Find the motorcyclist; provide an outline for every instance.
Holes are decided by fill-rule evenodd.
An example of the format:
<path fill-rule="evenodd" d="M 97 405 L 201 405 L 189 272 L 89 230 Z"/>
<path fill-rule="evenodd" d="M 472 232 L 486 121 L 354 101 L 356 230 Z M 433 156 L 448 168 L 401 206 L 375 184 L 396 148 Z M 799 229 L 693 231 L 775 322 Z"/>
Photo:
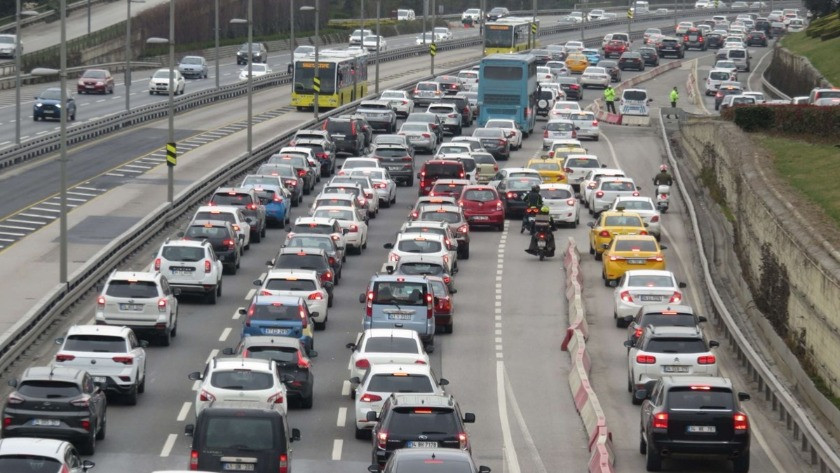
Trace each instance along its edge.
<path fill-rule="evenodd" d="M 654 177 L 653 182 L 655 186 L 664 185 L 671 186 L 673 182 L 673 178 L 668 171 L 668 166 L 664 164 L 660 166 L 660 172 Z"/>
<path fill-rule="evenodd" d="M 554 256 L 555 248 L 555 242 L 553 232 L 555 228 L 555 224 L 553 218 L 549 215 L 549 206 L 542 206 L 539 213 L 535 216 L 534 229 L 529 247 L 526 252 L 536 255 L 539 254 L 537 246 L 538 234 L 543 232 L 546 236 L 546 256 Z"/>
<path fill-rule="evenodd" d="M 522 198 L 526 205 L 526 210 L 523 214 L 523 219 L 520 233 L 523 233 L 527 229 L 531 230 L 528 226 L 529 209 L 532 213 L 543 206 L 543 200 L 540 194 L 540 189 L 539 185 L 534 185 L 528 193 Z"/>

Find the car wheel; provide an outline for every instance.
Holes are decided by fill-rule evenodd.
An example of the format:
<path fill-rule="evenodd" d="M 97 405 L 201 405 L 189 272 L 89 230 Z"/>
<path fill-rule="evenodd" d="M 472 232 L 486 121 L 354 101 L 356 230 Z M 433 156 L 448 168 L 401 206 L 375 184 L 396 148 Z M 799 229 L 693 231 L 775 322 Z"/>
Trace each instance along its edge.
<path fill-rule="evenodd" d="M 370 439 L 371 437 L 371 430 L 367 429 L 363 429 L 355 428 L 355 438 L 358 439 L 363 440 Z"/>
<path fill-rule="evenodd" d="M 310 393 L 310 395 L 302 398 L 300 404 L 303 409 L 310 409 L 313 407 L 314 401 L 314 393 Z"/>
<path fill-rule="evenodd" d="M 412 187 L 414 184 L 414 176 L 410 177 L 406 183 L 406 184 L 408 187 Z"/>
<path fill-rule="evenodd" d="M 261 231 L 258 230 L 258 231 L 252 234 L 251 237 L 251 242 L 256 243 L 260 243 L 261 241 L 262 236 Z"/>
<path fill-rule="evenodd" d="M 328 296 L 328 307 L 331 308 L 333 307 L 333 300 L 334 300 L 333 296 Z"/>
<path fill-rule="evenodd" d="M 322 322 L 316 322 L 314 323 L 315 329 L 319 331 L 324 330 L 325 330 L 327 323 L 327 319 L 325 318 L 326 319 Z M 328 305 L 329 307 L 329 302 Z"/>
<path fill-rule="evenodd" d="M 748 473 L 750 466 L 750 457 L 748 449 L 747 451 L 741 452 L 741 454 L 733 460 L 733 471 L 736 473 Z"/>
<path fill-rule="evenodd" d="M 459 247 L 458 254 L 458 258 L 461 259 L 465 260 L 469 259 L 470 253 L 470 249 L 469 244 L 464 245 L 460 246 Z"/>
<path fill-rule="evenodd" d="M 451 322 L 450 320 L 450 324 L 444 326 L 444 333 L 448 334 L 452 334 L 454 330 L 454 322 Z"/>
<path fill-rule="evenodd" d="M 646 454 L 647 446 L 643 433 L 640 434 L 639 445 L 639 450 L 640 454 Z"/>
<path fill-rule="evenodd" d="M 136 386 L 132 388 L 132 389 L 124 398 L 126 404 L 132 406 L 137 404 L 138 398 L 138 391 Z"/>
<path fill-rule="evenodd" d="M 150 89 L 149 94 L 149 95 L 153 95 L 155 94 L 153 90 L 152 92 Z"/>
<path fill-rule="evenodd" d="M 164 346 L 165 347 L 170 346 L 171 342 L 171 338 L 172 336 L 170 331 L 164 331 L 164 333 L 160 335 L 159 336 L 159 342 L 160 346 Z"/>
<path fill-rule="evenodd" d="M 504 223 L 499 223 L 497 227 L 497 231 L 504 231 Z"/>
<path fill-rule="evenodd" d="M 646 453 L 646 470 L 653 472 L 660 471 L 662 459 L 659 453 L 654 451 L 652 446 L 649 444 L 647 444 Z"/>
<path fill-rule="evenodd" d="M 107 422 L 106 418 L 103 418 L 102 423 L 99 430 L 96 435 L 96 440 L 104 440 L 106 435 L 106 430 Z"/>
<path fill-rule="evenodd" d="M 95 451 L 96 435 L 92 432 L 88 439 L 87 439 L 78 446 L 79 453 L 82 455 L 93 455 Z"/>
<path fill-rule="evenodd" d="M 143 393 L 145 392 L 146 376 L 144 371 L 143 375 L 142 380 L 138 386 L 137 388 L 137 392 L 142 394 Z"/>
<path fill-rule="evenodd" d="M 75 121 L 76 119 L 76 114 L 74 111 L 74 113 L 70 115 L 70 119 L 71 121 Z"/>
<path fill-rule="evenodd" d="M 33 121 L 36 121 L 37 122 L 39 118 L 37 115 L 33 115 Z"/>

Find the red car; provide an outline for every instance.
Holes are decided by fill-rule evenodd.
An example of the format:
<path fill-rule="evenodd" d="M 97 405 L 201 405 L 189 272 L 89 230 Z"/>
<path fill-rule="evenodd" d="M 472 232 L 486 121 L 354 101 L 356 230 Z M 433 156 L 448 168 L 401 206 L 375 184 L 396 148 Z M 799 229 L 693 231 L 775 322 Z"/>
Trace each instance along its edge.
<path fill-rule="evenodd" d="M 625 52 L 629 49 L 627 43 L 621 40 L 611 40 L 603 47 L 604 53 L 604 57 L 607 58 L 614 56 L 619 57 Z"/>
<path fill-rule="evenodd" d="M 113 94 L 114 88 L 114 80 L 109 71 L 102 69 L 87 69 L 79 79 L 77 86 L 77 94 L 90 93 Z"/>
<path fill-rule="evenodd" d="M 452 333 L 454 324 L 453 320 L 454 310 L 454 302 L 452 296 L 457 290 L 453 288 L 450 290 L 444 279 L 438 276 L 427 276 L 427 278 L 432 285 L 435 303 L 433 312 L 435 321 L 436 332 L 448 333 Z"/>
<path fill-rule="evenodd" d="M 487 185 L 471 185 L 465 187 L 459 200 L 459 205 L 462 207 L 464 215 L 470 226 L 490 226 L 494 227 L 499 231 L 504 230 L 505 213 L 505 209 L 496 189 Z"/>

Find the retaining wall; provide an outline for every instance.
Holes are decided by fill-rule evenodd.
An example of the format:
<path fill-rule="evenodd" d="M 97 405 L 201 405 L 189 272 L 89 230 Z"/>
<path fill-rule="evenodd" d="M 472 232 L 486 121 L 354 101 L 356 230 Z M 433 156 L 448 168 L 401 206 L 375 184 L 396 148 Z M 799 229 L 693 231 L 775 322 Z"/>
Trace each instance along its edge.
<path fill-rule="evenodd" d="M 831 87 L 830 82 L 805 57 L 796 55 L 786 48 L 780 46 L 778 41 L 774 47 L 772 60 L 765 73 L 766 79 L 788 96 L 807 96 L 814 87 Z"/>

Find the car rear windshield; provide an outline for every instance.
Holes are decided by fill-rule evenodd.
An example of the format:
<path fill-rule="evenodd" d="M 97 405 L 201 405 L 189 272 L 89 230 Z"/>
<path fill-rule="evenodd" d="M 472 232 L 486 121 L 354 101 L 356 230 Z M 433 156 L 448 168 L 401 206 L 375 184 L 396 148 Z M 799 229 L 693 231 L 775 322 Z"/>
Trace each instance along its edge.
<path fill-rule="evenodd" d="M 122 353 L 126 352 L 126 340 L 120 337 L 115 336 L 95 335 L 83 335 L 71 335 L 67 337 L 62 350 L 69 351 L 97 352 L 106 353 Z"/>
<path fill-rule="evenodd" d="M 300 321 L 300 307 L 295 304 L 290 304 L 272 303 L 270 304 L 255 304 L 250 307 L 249 312 L 249 320 L 285 321 Z M 282 289 L 273 289 L 277 291 Z"/>
<path fill-rule="evenodd" d="M 221 389 L 239 390 L 243 391 L 260 390 L 266 390 L 270 388 L 274 385 L 274 379 L 272 375 L 264 372 L 254 371 L 247 369 L 236 369 L 232 370 L 221 370 L 213 372 L 211 376 L 210 384 L 214 387 Z"/>
<path fill-rule="evenodd" d="M 499 128 L 481 128 L 474 130 L 473 137 L 486 138 L 504 138 L 505 136 L 504 131 Z"/>
<path fill-rule="evenodd" d="M 273 190 L 265 189 L 257 192 L 258 198 L 259 196 L 260 203 L 265 204 L 269 204 L 273 202 L 277 193 Z"/>
<path fill-rule="evenodd" d="M 111 280 L 107 287 L 106 295 L 115 297 L 141 299 L 144 298 L 153 298 L 158 296 L 158 289 L 156 283 L 152 281 Z"/>
<path fill-rule="evenodd" d="M 212 417 L 207 420 L 204 436 L 204 445 L 206 449 L 213 449 L 224 451 L 241 449 L 246 452 L 254 450 L 271 450 L 275 448 L 274 438 L 276 433 L 273 427 L 272 419 L 264 418 L 237 416 L 225 416 L 223 417 Z"/>
<path fill-rule="evenodd" d="M 52 458 L 36 455 L 27 455 L 22 454 L 18 455 L 3 455 L 0 459 L 0 471 L 6 472 L 23 473 L 42 473 L 64 471 L 60 462 Z"/>
<path fill-rule="evenodd" d="M 476 167 L 476 162 L 474 159 L 464 158 L 457 158 L 455 160 L 463 165 L 466 173 L 469 173 L 475 170 L 477 166 Z"/>
<path fill-rule="evenodd" d="M 267 281 L 265 285 L 265 289 L 273 291 L 314 291 L 316 288 L 315 282 L 308 279 L 294 279 L 272 278 Z"/>
<path fill-rule="evenodd" d="M 398 243 L 397 247 L 400 251 L 410 253 L 436 253 L 442 251 L 442 246 L 440 242 L 435 240 L 418 239 L 408 239 L 402 240 Z M 443 219 L 448 217 L 438 217 L 437 221 L 445 221 Z M 428 220 L 431 215 L 426 215 L 424 220 Z"/>
<path fill-rule="evenodd" d="M 284 253 L 279 256 L 275 263 L 275 269 L 294 269 L 317 270 L 325 268 L 329 266 L 321 254 L 310 254 Z"/>
<path fill-rule="evenodd" d="M 281 364 L 293 362 L 291 363 L 298 362 L 298 349 L 291 347 L 265 346 L 248 346 L 246 349 L 249 358 L 253 358 L 269 360 L 273 360 Z"/>
<path fill-rule="evenodd" d="M 607 181 L 601 183 L 601 190 L 606 191 L 627 192 L 631 192 L 636 190 L 634 186 L 633 182 L 625 181 Z"/>
<path fill-rule="evenodd" d="M 726 409 L 730 410 L 734 409 L 734 401 L 732 391 L 726 388 L 718 388 L 703 386 L 694 386 L 694 390 L 689 386 L 684 387 L 673 387 L 668 392 L 668 397 L 667 401 L 669 409 L 688 409 L 692 410 L 713 409 Z"/>
<path fill-rule="evenodd" d="M 390 420 L 388 424 L 388 432 L 396 437 L 403 436 L 415 436 L 423 432 L 431 432 L 449 434 L 457 434 L 459 427 L 455 413 L 452 408 L 406 407 L 397 407 L 392 412 Z"/>
<path fill-rule="evenodd" d="M 438 154 L 447 154 L 468 153 L 471 151 L 469 146 L 466 144 L 443 144 L 438 150 Z"/>
<path fill-rule="evenodd" d="M 422 82 L 417 84 L 416 89 L 417 87 L 417 90 L 429 91 L 433 91 L 438 90 L 438 86 L 437 83 L 425 82 L 426 83 Z"/>
<path fill-rule="evenodd" d="M 325 209 L 317 209 L 313 215 L 313 217 L 320 218 L 330 218 L 338 220 L 345 220 L 349 221 L 354 220 L 354 215 L 353 217 L 354 210 Z"/>
<path fill-rule="evenodd" d="M 644 351 L 658 353 L 673 353 L 677 354 L 686 353 L 701 353 L 709 351 L 704 340 L 697 338 L 654 338 L 649 340 L 647 344 L 644 348 Z"/>
<path fill-rule="evenodd" d="M 736 58 L 741 59 L 746 57 L 746 51 L 744 50 L 733 49 L 729 51 L 728 56 L 730 58 Z"/>
<path fill-rule="evenodd" d="M 598 168 L 599 164 L 597 160 L 593 159 L 579 158 L 570 158 L 565 162 L 565 166 L 571 168 Z"/>
<path fill-rule="evenodd" d="M 433 393 L 433 387 L 428 375 L 411 375 L 404 373 L 396 374 L 376 374 L 370 380 L 367 387 L 368 391 L 376 392 L 399 393 Z"/>
<path fill-rule="evenodd" d="M 492 190 L 488 189 L 475 189 L 471 190 L 467 190 L 462 197 L 466 200 L 478 202 L 485 202 L 494 201 L 497 199 L 496 195 Z"/>
<path fill-rule="evenodd" d="M 208 211 L 202 211 L 195 214 L 194 219 L 199 220 L 219 220 L 229 222 L 235 225 L 236 221 L 236 217 L 233 213 L 229 212 L 218 212 L 216 213 Z"/>
<path fill-rule="evenodd" d="M 672 288 L 674 285 L 673 279 L 669 276 L 651 275 L 633 275 L 628 277 L 627 284 L 632 287 L 650 287 L 648 288 L 659 287 Z"/>
<path fill-rule="evenodd" d="M 375 154 L 379 156 L 388 157 L 400 157 L 409 156 L 409 153 L 405 149 L 399 148 L 388 148 L 376 147 Z M 420 131 L 427 131 L 425 126 L 420 125 Z"/>
<path fill-rule="evenodd" d="M 615 251 L 648 252 L 656 252 L 657 248 L 655 242 L 648 240 L 626 240 L 623 239 L 616 241 Z"/>
<path fill-rule="evenodd" d="M 548 131 L 559 131 L 566 132 L 574 130 L 574 124 L 565 122 L 550 122 L 546 124 L 545 129 Z"/>
<path fill-rule="evenodd" d="M 426 305 L 425 296 L 427 287 L 425 283 L 401 281 L 378 281 L 374 287 L 374 304 L 383 304 L 413 305 L 420 306 Z"/>
<path fill-rule="evenodd" d="M 376 353 L 398 353 L 415 354 L 419 353 L 417 342 L 413 338 L 397 337 L 369 337 L 365 345 L 365 352 Z"/>
<path fill-rule="evenodd" d="M 561 167 L 558 163 L 554 162 L 535 162 L 528 165 L 529 168 L 539 171 L 560 171 Z"/>
<path fill-rule="evenodd" d="M 721 71 L 715 71 L 710 73 L 710 79 L 713 80 L 717 80 L 721 81 L 730 79 L 730 74 L 729 72 Z"/>
<path fill-rule="evenodd" d="M 344 187 L 332 186 L 328 186 L 322 189 L 322 194 L 351 194 L 357 197 L 362 191 L 356 187 Z M 365 167 L 363 166 L 356 166 L 359 167 Z"/>
<path fill-rule="evenodd" d="M 408 275 L 440 275 L 444 273 L 444 269 L 440 265 L 425 263 L 405 263 L 400 266 L 400 273 Z"/>
<path fill-rule="evenodd" d="M 624 91 L 622 96 L 624 100 L 635 101 L 643 101 L 647 99 L 647 94 L 643 91 Z"/>
<path fill-rule="evenodd" d="M 540 195 L 545 199 L 566 199 L 572 197 L 572 191 L 565 189 L 545 188 L 540 190 Z"/>
<path fill-rule="evenodd" d="M 643 226 L 642 222 L 639 217 L 631 216 L 610 216 L 606 217 L 605 222 L 605 226 L 630 226 L 639 227 Z"/>
<path fill-rule="evenodd" d="M 308 224 L 296 224 L 291 232 L 296 233 L 305 233 L 324 234 L 328 234 L 335 233 L 334 228 L 330 225 L 314 223 L 310 223 Z"/>
<path fill-rule="evenodd" d="M 189 262 L 197 262 L 204 258 L 205 254 L 205 249 L 201 247 L 173 246 L 164 246 L 162 253 L 162 257 L 170 261 Z"/>
<path fill-rule="evenodd" d="M 226 227 L 214 226 L 209 227 L 200 225 L 189 226 L 185 234 L 185 238 L 196 239 L 220 240 L 230 236 Z"/>
<path fill-rule="evenodd" d="M 341 134 L 348 135 L 352 133 L 351 126 L 351 122 L 346 120 L 337 121 L 335 120 L 329 120 L 326 126 L 326 130 L 332 134 Z"/>
<path fill-rule="evenodd" d="M 43 380 L 45 381 L 34 381 L 24 381 L 16 389 L 18 393 L 27 397 L 44 399 L 63 398 L 78 397 L 81 393 L 79 386 L 73 383 Z"/>
<path fill-rule="evenodd" d="M 446 164 L 444 163 L 427 163 L 423 168 L 427 177 L 444 177 L 457 178 L 461 176 L 460 172 L 463 172 L 463 166 L 459 163 Z"/>
<path fill-rule="evenodd" d="M 455 112 L 451 107 L 445 106 L 431 106 L 433 107 L 429 107 L 427 111 L 430 113 L 441 114 L 448 114 L 455 113 Z"/>
<path fill-rule="evenodd" d="M 244 206 L 253 202 L 250 195 L 246 193 L 237 193 L 232 195 L 228 193 L 221 193 L 219 194 L 215 194 L 211 200 L 215 205 L 225 205 Z"/>

